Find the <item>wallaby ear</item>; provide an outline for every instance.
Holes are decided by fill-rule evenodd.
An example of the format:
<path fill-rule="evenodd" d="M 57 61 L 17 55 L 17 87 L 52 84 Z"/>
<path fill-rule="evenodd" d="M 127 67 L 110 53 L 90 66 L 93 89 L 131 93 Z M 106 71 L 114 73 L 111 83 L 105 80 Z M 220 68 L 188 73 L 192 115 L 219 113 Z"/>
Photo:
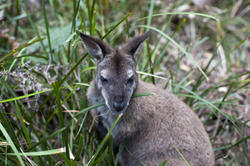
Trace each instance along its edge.
<path fill-rule="evenodd" d="M 85 34 L 81 33 L 80 32 L 80 36 L 83 42 L 84 47 L 86 48 L 89 54 L 93 56 L 93 57 L 99 61 L 103 59 L 104 58 L 106 54 L 110 53 L 112 49 L 111 48 L 111 47 L 104 42 L 99 39 L 95 38 Z"/>
<path fill-rule="evenodd" d="M 135 37 L 129 41 L 123 46 L 122 46 L 121 50 L 126 53 L 133 56 L 135 58 L 140 51 L 142 43 L 149 37 L 152 31 L 148 31 L 148 32 L 140 36 L 136 37 Z"/>

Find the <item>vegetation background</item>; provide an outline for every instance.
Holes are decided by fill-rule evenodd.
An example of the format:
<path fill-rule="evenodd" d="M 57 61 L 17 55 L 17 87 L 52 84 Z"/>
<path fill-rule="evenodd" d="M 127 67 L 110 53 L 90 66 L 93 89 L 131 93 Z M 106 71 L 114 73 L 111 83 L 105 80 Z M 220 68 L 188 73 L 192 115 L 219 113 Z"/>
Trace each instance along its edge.
<path fill-rule="evenodd" d="M 194 2 L 183 0 L 145 0 L 141 1 L 129 0 L 110 1 L 105 0 L 0 0 L 0 131 L 0 165 L 8 166 L 25 165 L 109 165 L 117 165 L 119 154 L 114 155 L 112 149 L 112 139 L 107 135 L 104 140 L 100 140 L 94 129 L 94 122 L 89 113 L 90 109 L 98 106 L 88 106 L 85 94 L 90 82 L 94 76 L 95 62 L 82 47 L 78 32 L 79 31 L 101 38 L 115 47 L 132 37 L 152 29 L 154 31 L 138 59 L 138 73 L 143 80 L 153 83 L 162 88 L 167 89 L 178 96 L 190 106 L 201 118 L 209 135 L 214 149 L 217 165 L 250 165 L 250 85 L 250 44 L 249 40 L 250 32 L 250 0 L 237 0 L 215 1 L 208 5 L 203 5 L 204 1 L 194 0 Z M 167 160 L 161 164 L 167 164 Z"/>

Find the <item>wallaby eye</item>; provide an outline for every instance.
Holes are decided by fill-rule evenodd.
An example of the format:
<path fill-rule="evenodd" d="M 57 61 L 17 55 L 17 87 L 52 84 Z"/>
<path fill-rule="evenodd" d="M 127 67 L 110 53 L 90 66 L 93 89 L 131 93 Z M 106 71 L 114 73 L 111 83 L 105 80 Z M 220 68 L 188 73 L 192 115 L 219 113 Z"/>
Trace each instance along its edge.
<path fill-rule="evenodd" d="M 108 83 L 108 80 L 102 76 L 100 76 L 100 81 L 101 79 L 102 84 L 104 84 Z"/>
<path fill-rule="evenodd" d="M 128 86 L 129 85 L 132 85 L 134 81 L 134 76 L 131 76 L 127 81 Z"/>

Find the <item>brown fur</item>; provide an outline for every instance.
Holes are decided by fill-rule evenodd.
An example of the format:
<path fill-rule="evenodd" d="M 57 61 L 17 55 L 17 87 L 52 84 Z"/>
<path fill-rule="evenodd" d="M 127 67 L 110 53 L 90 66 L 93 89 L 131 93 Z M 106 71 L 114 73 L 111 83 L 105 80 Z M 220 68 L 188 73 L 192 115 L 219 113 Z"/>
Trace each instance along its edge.
<path fill-rule="evenodd" d="M 82 38 L 86 48 L 98 61 L 96 77 L 92 84 L 95 86 L 88 89 L 87 96 L 90 104 L 93 105 L 102 102 L 107 103 L 103 106 L 91 111 L 97 122 L 97 129 L 101 134 L 105 130 L 109 130 L 119 113 L 123 113 L 122 117 L 112 132 L 115 145 L 125 144 L 125 150 L 121 153 L 120 164 L 123 166 L 137 166 L 141 162 L 149 166 L 159 166 L 164 160 L 168 160 L 167 166 L 182 166 L 187 165 L 181 155 L 186 159 L 191 166 L 214 166 L 214 156 L 212 147 L 207 134 L 200 120 L 194 112 L 174 95 L 151 84 L 140 81 L 135 73 L 135 57 L 142 42 L 148 37 L 149 33 L 146 34 L 133 39 L 119 49 L 114 49 L 103 43 L 97 39 L 82 34 Z M 120 96 L 121 101 L 129 103 L 119 112 L 112 105 L 117 96 Z M 132 85 L 125 82 L 129 79 L 128 72 L 132 70 L 135 78 Z M 131 98 L 132 94 L 140 94 L 142 93 L 151 93 L 151 95 Z M 109 54 L 104 54 L 103 46 L 108 47 L 104 50 L 109 50 Z M 101 78 L 105 76 L 106 81 L 102 83 Z"/>
<path fill-rule="evenodd" d="M 167 91 L 159 89 L 151 84 L 140 81 L 135 93 L 152 93 L 152 95 L 133 98 L 131 100 L 130 105 L 124 115 L 119 125 L 119 131 L 118 140 L 122 142 L 125 141 L 127 148 L 138 160 L 142 161 L 149 166 L 157 166 L 166 159 L 168 160 L 168 165 L 182 166 L 186 165 L 184 161 L 175 149 L 177 149 L 181 152 L 190 164 L 192 166 L 210 166 L 214 165 L 214 159 L 212 147 L 210 143 L 209 138 L 201 122 L 195 113 L 176 97 Z M 129 166 L 138 165 L 137 163 L 129 153 L 125 152 L 122 155 L 123 166 Z"/>

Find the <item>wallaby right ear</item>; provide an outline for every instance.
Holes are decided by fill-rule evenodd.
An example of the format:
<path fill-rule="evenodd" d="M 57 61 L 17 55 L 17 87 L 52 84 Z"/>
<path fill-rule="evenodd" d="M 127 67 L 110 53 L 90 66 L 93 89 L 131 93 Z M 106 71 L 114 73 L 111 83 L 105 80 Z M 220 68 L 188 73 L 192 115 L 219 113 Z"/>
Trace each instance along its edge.
<path fill-rule="evenodd" d="M 80 36 L 83 42 L 84 47 L 86 48 L 89 54 L 93 56 L 93 57 L 99 61 L 103 59 L 106 54 L 110 53 L 112 49 L 111 48 L 110 46 L 109 46 L 105 43 L 99 39 L 95 38 L 85 34 L 81 33 L 80 32 Z"/>
<path fill-rule="evenodd" d="M 135 37 L 133 38 L 124 45 L 122 47 L 122 51 L 133 56 L 133 57 L 137 57 L 136 56 L 140 51 L 142 43 L 149 37 L 152 31 L 148 31 L 148 32 L 140 36 Z"/>

